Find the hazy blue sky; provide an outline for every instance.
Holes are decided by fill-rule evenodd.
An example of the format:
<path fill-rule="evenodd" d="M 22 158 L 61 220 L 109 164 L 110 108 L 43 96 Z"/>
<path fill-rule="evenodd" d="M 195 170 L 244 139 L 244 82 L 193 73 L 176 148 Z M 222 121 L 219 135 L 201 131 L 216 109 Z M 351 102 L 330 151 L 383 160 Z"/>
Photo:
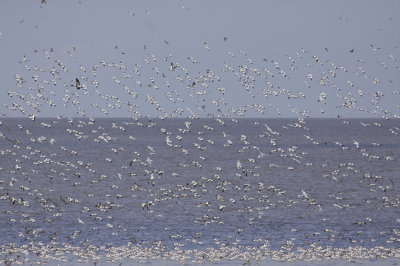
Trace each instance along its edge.
<path fill-rule="evenodd" d="M 111 116 L 137 116 L 128 109 L 137 111 L 142 115 L 160 116 L 164 114 L 180 116 L 219 114 L 271 117 L 295 117 L 307 115 L 318 117 L 335 117 L 339 115 L 351 117 L 395 117 L 400 115 L 400 63 L 400 1 L 328 1 L 324 0 L 296 1 L 115 1 L 82 0 L 65 1 L 48 0 L 43 6 L 39 1 L 1 1 L 0 6 L 0 78 L 2 82 L 0 89 L 0 113 L 10 116 L 22 116 L 19 106 L 25 109 L 25 116 L 34 113 L 39 116 L 69 115 L 105 116 L 102 107 Z M 87 89 L 76 90 L 74 79 L 78 78 Z M 56 86 L 52 82 L 51 68 L 58 70 Z M 17 88 L 15 74 L 21 75 L 24 82 Z M 182 67 L 170 71 L 171 62 Z M 122 62 L 125 68 L 107 64 Z M 98 67 L 94 77 L 91 71 L 97 63 Z M 96 93 L 93 81 L 100 82 Z M 40 103 L 36 108 L 25 103 Z M 135 65 L 141 75 L 134 74 Z M 24 95 L 24 101 L 15 94 Z M 19 63 L 26 55 L 26 62 Z M 62 72 L 62 64 L 68 71 Z M 128 90 L 138 94 L 127 94 Z M 194 57 L 197 63 L 187 57 Z M 35 82 L 32 76 L 39 76 Z M 103 59 L 107 66 L 101 65 Z M 49 99 L 55 106 L 49 105 Z"/>

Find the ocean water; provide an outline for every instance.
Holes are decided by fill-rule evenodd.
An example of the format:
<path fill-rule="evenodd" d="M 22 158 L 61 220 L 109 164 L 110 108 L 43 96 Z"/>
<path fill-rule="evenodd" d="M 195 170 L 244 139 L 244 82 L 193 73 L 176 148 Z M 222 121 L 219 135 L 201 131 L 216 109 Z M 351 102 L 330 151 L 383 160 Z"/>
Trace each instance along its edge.
<path fill-rule="evenodd" d="M 340 248 L 363 247 L 368 249 L 379 246 L 396 249 L 400 248 L 400 124 L 398 120 L 362 119 L 152 119 L 135 120 L 127 118 L 90 119 L 72 118 L 43 118 L 34 120 L 2 117 L 0 147 L 0 245 L 28 246 L 33 243 L 79 246 L 90 244 L 97 247 L 116 247 L 126 245 L 139 245 L 146 248 L 161 242 L 166 252 L 177 248 L 203 250 L 222 247 L 257 248 L 267 243 L 271 250 L 306 248 L 314 246 Z"/>

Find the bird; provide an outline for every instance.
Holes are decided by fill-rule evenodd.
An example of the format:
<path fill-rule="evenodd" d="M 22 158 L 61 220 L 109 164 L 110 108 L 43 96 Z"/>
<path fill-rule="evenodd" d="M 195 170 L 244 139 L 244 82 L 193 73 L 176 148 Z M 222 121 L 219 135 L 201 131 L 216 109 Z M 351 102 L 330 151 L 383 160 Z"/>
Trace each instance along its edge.
<path fill-rule="evenodd" d="M 75 81 L 75 86 L 78 90 L 79 88 L 80 90 L 81 86 L 80 82 L 78 78 L 76 78 Z"/>

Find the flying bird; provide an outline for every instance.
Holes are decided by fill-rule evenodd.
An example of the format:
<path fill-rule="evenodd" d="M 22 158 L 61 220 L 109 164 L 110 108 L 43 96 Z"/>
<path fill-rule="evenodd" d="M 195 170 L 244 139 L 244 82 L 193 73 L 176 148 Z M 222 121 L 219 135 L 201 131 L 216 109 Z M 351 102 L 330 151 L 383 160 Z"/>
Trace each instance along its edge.
<path fill-rule="evenodd" d="M 81 88 L 80 82 L 78 78 L 75 79 L 76 83 L 76 88 L 79 89 Z"/>

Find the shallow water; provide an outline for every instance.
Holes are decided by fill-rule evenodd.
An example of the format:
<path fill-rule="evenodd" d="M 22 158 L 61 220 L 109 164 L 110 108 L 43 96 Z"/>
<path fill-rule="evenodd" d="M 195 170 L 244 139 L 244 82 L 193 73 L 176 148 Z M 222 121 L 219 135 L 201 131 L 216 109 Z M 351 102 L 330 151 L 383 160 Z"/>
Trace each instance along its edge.
<path fill-rule="evenodd" d="M 0 245 L 13 243 L 17 246 L 32 243 L 81 246 L 85 243 L 108 247 L 138 244 L 145 247 L 161 242 L 167 251 L 176 248 L 206 250 L 211 247 L 259 247 L 267 243 L 272 250 L 306 248 L 315 245 L 324 247 L 345 248 L 354 246 L 400 248 L 400 221 L 399 194 L 400 124 L 397 120 L 361 119 L 308 119 L 303 121 L 295 119 L 240 119 L 236 121 L 208 119 L 133 120 L 127 119 L 72 119 L 39 119 L 35 120 L 4 118 L 0 130 L 4 136 L 1 140 L 0 180 Z"/>

